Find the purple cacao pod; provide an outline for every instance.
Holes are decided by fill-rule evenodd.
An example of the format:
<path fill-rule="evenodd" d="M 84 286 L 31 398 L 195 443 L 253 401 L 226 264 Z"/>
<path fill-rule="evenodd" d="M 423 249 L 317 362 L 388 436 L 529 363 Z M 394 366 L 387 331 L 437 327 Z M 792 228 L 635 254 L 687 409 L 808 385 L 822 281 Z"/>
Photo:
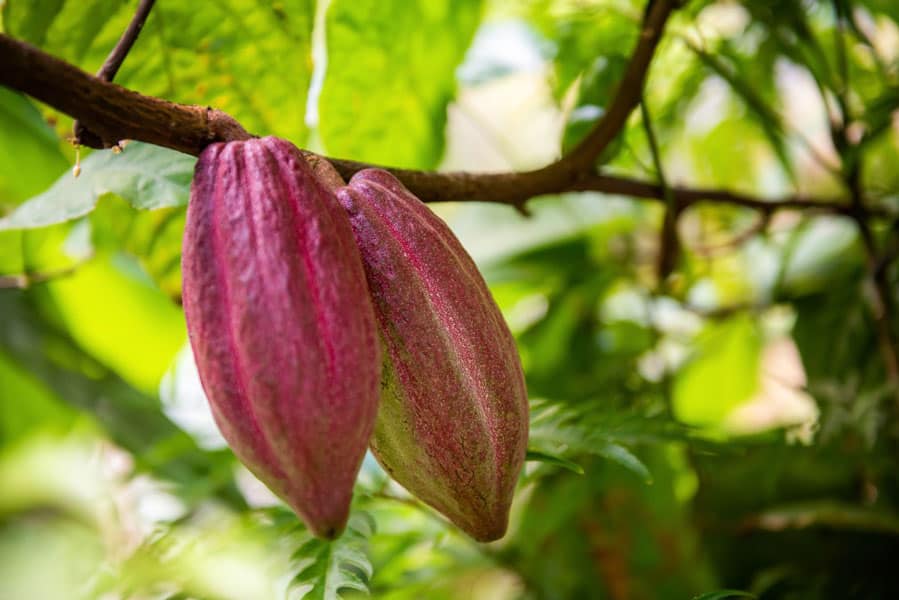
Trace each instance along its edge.
<path fill-rule="evenodd" d="M 385 170 L 368 169 L 355 174 L 349 185 L 336 192 L 348 214 L 363 258 L 382 339 L 384 357 L 381 403 L 371 446 L 375 456 L 392 477 L 420 499 L 434 507 L 477 541 L 490 541 L 502 537 L 507 529 L 509 510 L 516 482 L 525 458 L 529 417 L 526 387 L 515 342 L 476 265 L 446 224 Z"/>
<path fill-rule="evenodd" d="M 219 428 L 238 458 L 267 486 L 288 503 L 318 537 L 334 538 L 346 525 L 354 481 L 367 448 L 377 412 L 381 358 L 376 323 L 359 254 L 347 216 L 332 193 L 321 184 L 296 147 L 284 140 L 269 138 L 214 144 L 203 150 L 195 169 L 183 246 L 183 300 L 189 335 L 201 381 Z"/>

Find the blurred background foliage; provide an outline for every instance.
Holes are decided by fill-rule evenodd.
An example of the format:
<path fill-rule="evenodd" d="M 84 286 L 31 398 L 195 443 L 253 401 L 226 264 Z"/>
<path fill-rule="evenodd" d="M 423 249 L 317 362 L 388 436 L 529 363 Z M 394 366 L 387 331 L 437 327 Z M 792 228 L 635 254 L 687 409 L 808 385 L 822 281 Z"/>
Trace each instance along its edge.
<path fill-rule="evenodd" d="M 852 220 L 805 211 L 760 212 L 721 204 L 694 204 L 679 215 L 676 269 L 664 282 L 656 272 L 662 204 L 587 192 L 534 199 L 527 218 L 506 206 L 472 203 L 436 206 L 478 262 L 519 342 L 533 407 L 530 450 L 506 538 L 491 545 L 474 544 L 388 479 L 369 457 L 360 473 L 351 526 L 336 543 L 318 542 L 234 460 L 212 424 L 188 349 L 180 299 L 180 241 L 194 158 L 132 141 L 121 154 L 81 151 L 81 177 L 72 177 L 71 120 L 8 89 L 0 92 L 0 599 L 241 599 L 354 597 L 367 593 L 379 598 L 728 598 L 893 598 L 899 545 L 899 390 L 886 374 L 877 327 L 899 331 L 897 312 L 872 312 L 868 257 Z M 224 109 L 255 133 L 278 135 L 330 155 L 414 168 L 513 170 L 544 165 L 578 142 L 608 106 L 636 40 L 645 3 L 629 0 L 228 1 L 191 3 L 160 0 L 116 81 L 144 93 Z M 899 195 L 899 4 L 891 0 L 691 0 L 675 13 L 651 66 L 643 104 L 596 165 L 606 173 L 740 191 L 772 198 L 795 193 L 848 197 L 853 173 L 868 203 L 886 214 L 869 222 L 883 257 L 877 265 L 895 304 Z M 129 22 L 135 3 L 119 0 L 5 0 L 1 30 L 93 72 Z"/>

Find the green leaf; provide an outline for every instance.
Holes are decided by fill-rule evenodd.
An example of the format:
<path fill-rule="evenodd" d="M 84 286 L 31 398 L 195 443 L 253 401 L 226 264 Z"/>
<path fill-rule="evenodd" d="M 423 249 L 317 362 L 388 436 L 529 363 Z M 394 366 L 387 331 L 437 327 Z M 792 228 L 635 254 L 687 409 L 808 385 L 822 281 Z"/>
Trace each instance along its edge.
<path fill-rule="evenodd" d="M 4 27 L 6 31 L 35 45 L 39 46 L 44 43 L 49 26 L 61 10 L 65 0 L 9 0 L 2 5 L 3 11 L 2 15 Z"/>
<path fill-rule="evenodd" d="M 528 449 L 526 456 L 526 461 L 530 461 L 541 462 L 561 467 L 580 475 L 584 475 L 584 469 L 577 463 L 564 458 L 536 450 Z"/>
<path fill-rule="evenodd" d="M 38 427 L 46 427 L 52 423 L 65 424 L 72 422 L 73 412 L 66 407 L 44 383 L 22 368 L 7 356 L 0 345 L 0 447 L 8 444 L 20 436 Z"/>
<path fill-rule="evenodd" d="M 722 45 L 719 49 L 720 55 L 709 53 L 695 46 L 689 45 L 708 68 L 727 82 L 735 93 L 751 112 L 768 141 L 785 173 L 793 179 L 795 175 L 788 151 L 783 119 L 760 92 L 760 89 L 773 89 L 773 69 L 766 71 L 767 81 L 762 82 L 757 74 L 750 78 L 744 76 L 739 56 L 726 45 Z M 736 66 L 731 66 L 723 56 L 730 59 Z M 751 63 L 754 58 L 750 57 L 746 62 Z"/>
<path fill-rule="evenodd" d="M 653 478 L 649 469 L 625 444 L 663 445 L 673 441 L 686 441 L 690 439 L 690 430 L 669 419 L 658 417 L 648 417 L 633 413 L 602 411 L 592 404 L 582 410 L 535 398 L 532 402 L 531 427 L 528 455 L 534 454 L 540 457 L 547 455 L 552 459 L 545 462 L 553 462 L 558 459 L 567 461 L 569 456 L 584 455 L 596 455 L 616 463 L 637 476 L 645 483 L 652 483 Z"/>
<path fill-rule="evenodd" d="M 482 3 L 478 0 L 418 0 L 414 1 L 334 0 L 328 10 L 326 27 L 328 58 L 327 73 L 319 104 L 321 138 L 329 154 L 360 160 L 413 168 L 433 168 L 443 153 L 447 106 L 455 91 L 454 69 L 461 63 L 479 20 Z"/>
<path fill-rule="evenodd" d="M 367 554 L 368 541 L 374 531 L 374 521 L 368 513 L 357 512 L 352 515 L 345 531 L 338 540 L 326 541 L 315 538 L 306 530 L 300 527 L 295 535 L 297 549 L 292 557 L 296 574 L 291 583 L 292 588 L 301 590 L 301 597 L 307 600 L 338 600 L 342 590 L 354 590 L 368 594 L 368 583 L 374 571 Z"/>
<path fill-rule="evenodd" d="M 26 202 L 5 218 L 0 220 L 0 230 L 36 228 L 58 223 L 84 216 L 92 211 L 101 197 L 106 194 L 118 194 L 136 208 L 147 209 L 186 205 L 195 159 L 187 155 L 148 144 L 132 143 L 122 152 L 117 154 L 110 150 L 93 153 L 82 162 L 80 176 L 76 178 L 69 172 L 64 173 L 50 189 Z"/>
<path fill-rule="evenodd" d="M 229 0 L 225 2 L 156 2 L 140 36 L 115 79 L 117 83 L 144 93 L 178 102 L 213 106 L 231 114 L 250 131 L 280 136 L 301 144 L 306 138 L 305 105 L 312 72 L 311 38 L 315 0 L 283 0 L 273 3 L 256 0 Z M 117 0 L 68 0 L 45 28 L 41 48 L 92 73 L 98 69 L 132 18 L 136 3 Z M 28 13 L 39 10 L 31 0 L 8 0 L 9 10 L 26 14 L 7 26 L 10 34 L 18 36 L 25 23 L 39 18 Z"/>
<path fill-rule="evenodd" d="M 642 479 L 645 483 L 650 484 L 653 482 L 653 478 L 648 468 L 644 463 L 625 447 L 618 444 L 608 443 L 597 447 L 594 451 L 597 455 L 601 456 L 621 466 L 630 471 Z"/>
<path fill-rule="evenodd" d="M 0 215 L 13 206 L 45 189 L 69 165 L 60 149 L 59 140 L 29 99 L 4 87 L 0 87 L 0 130 L 3 134 L 0 138 L 0 155 L 3 159 L 0 163 Z"/>
<path fill-rule="evenodd" d="M 621 6 L 627 3 L 604 2 L 583 4 L 573 3 L 561 17 L 559 3 L 550 0 L 540 0 L 527 4 L 530 9 L 529 20 L 556 45 L 555 68 L 556 74 L 554 85 L 556 95 L 561 97 L 573 82 L 599 60 L 613 57 L 618 54 L 629 53 L 635 42 L 639 31 L 639 22 L 632 7 Z"/>
<path fill-rule="evenodd" d="M 96 252 L 110 252 L 123 251 L 134 257 L 159 288 L 170 298 L 179 299 L 181 292 L 181 273 L 180 264 L 183 234 L 186 216 L 186 207 L 173 207 L 150 211 L 136 210 L 117 196 L 108 195 L 99 202 L 96 209 L 90 216 L 91 241 Z"/>
<path fill-rule="evenodd" d="M 51 281 L 46 286 L 61 319 L 74 339 L 97 359 L 112 369 L 137 388 L 149 393 L 156 391 L 163 376 L 186 340 L 186 333 L 183 312 L 150 281 L 133 259 L 122 254 L 102 254 L 77 268 L 70 276 Z"/>
<path fill-rule="evenodd" d="M 747 316 L 741 316 L 722 323 L 711 324 L 698 342 L 696 354 L 690 362 L 678 372 L 674 382 L 673 395 L 674 410 L 678 418 L 689 424 L 699 426 L 713 426 L 719 424 L 734 407 L 750 399 L 758 388 L 762 341 L 757 323 Z"/>

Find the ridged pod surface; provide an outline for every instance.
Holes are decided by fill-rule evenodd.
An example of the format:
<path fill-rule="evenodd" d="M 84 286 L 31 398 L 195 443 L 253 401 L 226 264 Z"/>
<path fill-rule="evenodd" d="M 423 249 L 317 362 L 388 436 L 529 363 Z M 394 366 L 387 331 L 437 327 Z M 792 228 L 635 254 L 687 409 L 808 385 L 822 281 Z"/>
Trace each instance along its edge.
<path fill-rule="evenodd" d="M 277 495 L 284 499 L 319 537 L 334 538 L 346 525 L 354 481 L 368 445 L 377 412 L 381 358 L 375 319 L 360 258 L 347 216 L 332 193 L 318 181 L 296 147 L 285 140 L 270 138 L 214 144 L 203 150 L 195 169 L 183 246 L 183 300 L 190 340 L 203 387 L 220 430 L 240 460 Z"/>
<path fill-rule="evenodd" d="M 373 453 L 393 478 L 426 503 L 437 509 L 476 540 L 489 541 L 502 537 L 506 530 L 513 491 L 525 457 L 528 432 L 528 404 L 524 379 L 514 339 L 475 264 L 446 224 L 385 170 L 369 169 L 356 173 L 348 186 L 338 190 L 336 195 L 348 213 L 364 261 L 384 349 L 381 404 L 371 445 Z"/>

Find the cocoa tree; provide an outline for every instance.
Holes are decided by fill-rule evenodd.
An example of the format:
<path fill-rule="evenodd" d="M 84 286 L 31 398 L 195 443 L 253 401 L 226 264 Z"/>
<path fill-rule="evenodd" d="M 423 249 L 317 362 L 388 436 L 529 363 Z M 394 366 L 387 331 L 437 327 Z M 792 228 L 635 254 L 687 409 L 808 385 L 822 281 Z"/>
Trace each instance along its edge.
<path fill-rule="evenodd" d="M 895 309 L 899 143 L 899 11 L 890 0 L 491 2 L 252 2 L 209 3 L 6 0 L 0 38 L 0 543 L 0 579 L 0 597 L 175 597 L 242 598 L 371 593 L 378 597 L 496 597 L 721 598 L 748 592 L 760 597 L 890 597 L 899 518 L 896 513 L 899 366 Z M 348 528 L 336 541 L 319 541 L 240 467 L 213 427 L 186 342 L 182 300 L 181 246 L 195 158 L 212 144 L 244 142 L 273 134 L 297 145 L 317 178 L 332 168 L 346 181 L 367 167 L 380 166 L 445 220 L 477 262 L 518 344 L 530 399 L 530 439 L 507 534 L 498 544 L 480 545 L 441 500 L 448 492 L 426 476 L 399 478 L 411 495 L 368 459 L 358 475 Z M 416 300 L 372 289 L 387 323 L 415 313 Z M 453 391 L 452 372 L 437 359 L 428 371 L 437 404 Z M 392 420 L 376 427 L 375 452 L 391 472 L 387 441 L 404 434 Z M 46 547 L 60 548 L 59 578 L 41 578 Z M 431 347 L 397 337 L 394 361 Z M 505 350 L 479 354 L 491 368 L 515 363 Z M 440 284 L 481 278 L 465 267 Z M 459 481 L 482 465 L 459 463 Z"/>

